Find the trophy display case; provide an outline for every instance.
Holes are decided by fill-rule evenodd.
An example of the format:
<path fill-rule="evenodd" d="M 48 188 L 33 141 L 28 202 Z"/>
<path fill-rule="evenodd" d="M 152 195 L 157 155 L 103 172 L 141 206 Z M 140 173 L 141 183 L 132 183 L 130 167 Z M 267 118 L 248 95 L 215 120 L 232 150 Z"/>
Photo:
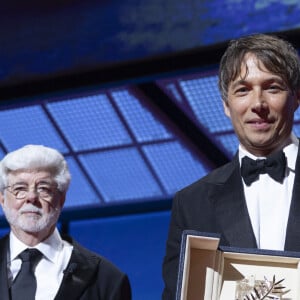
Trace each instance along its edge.
<path fill-rule="evenodd" d="M 221 247 L 219 244 L 220 239 L 217 235 L 213 235 L 194 231 L 183 231 L 180 259 L 176 300 L 258 300 L 262 299 L 285 300 L 300 300 L 300 253 L 296 252 L 291 252 L 255 249 L 251 249 L 228 247 Z"/>

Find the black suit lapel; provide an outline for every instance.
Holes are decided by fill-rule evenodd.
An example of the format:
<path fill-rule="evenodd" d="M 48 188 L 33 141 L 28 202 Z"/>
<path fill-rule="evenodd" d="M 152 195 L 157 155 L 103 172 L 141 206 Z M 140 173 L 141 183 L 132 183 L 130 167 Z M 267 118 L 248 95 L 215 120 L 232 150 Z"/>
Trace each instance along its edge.
<path fill-rule="evenodd" d="M 285 246 L 285 250 L 292 251 L 300 251 L 300 154 L 298 149 L 298 152 L 296 164 L 294 184 L 291 203 L 287 228 Z"/>
<path fill-rule="evenodd" d="M 8 235 L 6 236 L 0 240 L 0 296 L 1 300 L 9 300 L 9 292 L 8 283 L 7 264 L 7 253 L 9 245 L 9 237 Z"/>
<path fill-rule="evenodd" d="M 56 296 L 54 300 L 66 300 L 79 299 L 86 289 L 96 274 L 100 259 L 96 255 L 94 256 L 89 254 L 85 256 L 85 250 L 77 244 L 75 244 L 68 266 L 65 271 L 62 283 Z"/>
<path fill-rule="evenodd" d="M 225 245 L 249 248 L 257 248 L 255 236 L 252 227 L 246 204 L 238 159 L 237 155 L 230 165 L 228 163 L 228 169 L 223 172 L 229 174 L 228 178 L 226 178 L 224 182 L 217 185 L 214 188 L 212 199 L 215 199 L 216 222 L 220 224 Z"/>

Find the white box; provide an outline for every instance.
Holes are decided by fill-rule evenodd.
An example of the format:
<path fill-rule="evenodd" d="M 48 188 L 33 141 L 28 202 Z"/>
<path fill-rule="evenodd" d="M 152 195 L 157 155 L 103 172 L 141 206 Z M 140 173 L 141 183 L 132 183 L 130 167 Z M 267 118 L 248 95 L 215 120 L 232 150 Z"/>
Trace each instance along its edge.
<path fill-rule="evenodd" d="M 275 251 L 227 247 L 219 247 L 219 237 L 194 231 L 183 231 L 180 259 L 176 300 L 234 300 L 236 290 L 237 282 L 243 279 L 253 276 L 258 280 L 263 280 L 265 277 L 271 281 L 275 275 L 276 281 L 283 279 L 284 293 L 280 299 L 285 300 L 300 300 L 300 252 L 295 252 Z"/>

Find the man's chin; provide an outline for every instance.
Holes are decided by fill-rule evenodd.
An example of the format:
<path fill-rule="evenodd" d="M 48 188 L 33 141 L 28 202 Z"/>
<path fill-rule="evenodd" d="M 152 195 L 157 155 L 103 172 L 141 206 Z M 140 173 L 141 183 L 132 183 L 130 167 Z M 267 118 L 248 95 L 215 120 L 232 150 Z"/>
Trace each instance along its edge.
<path fill-rule="evenodd" d="M 18 227 L 23 231 L 29 233 L 37 233 L 41 231 L 46 228 L 45 227 L 44 224 L 41 224 L 37 222 L 35 222 L 29 223 L 28 220 L 26 224 L 22 224 L 21 222 Z"/>

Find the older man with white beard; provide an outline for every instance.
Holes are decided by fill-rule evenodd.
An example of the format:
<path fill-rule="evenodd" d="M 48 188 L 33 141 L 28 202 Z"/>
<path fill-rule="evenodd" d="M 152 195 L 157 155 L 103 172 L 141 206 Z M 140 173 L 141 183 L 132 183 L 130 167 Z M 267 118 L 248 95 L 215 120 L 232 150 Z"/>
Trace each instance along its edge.
<path fill-rule="evenodd" d="M 38 145 L 28 145 L 6 155 L 0 163 L 0 202 L 11 230 L 9 234 L 0 240 L 0 290 L 1 300 L 43 300 L 66 300 L 78 299 L 85 300 L 101 299 L 110 300 L 131 300 L 130 284 L 127 276 L 106 259 L 84 248 L 70 238 L 62 239 L 56 225 L 64 204 L 71 177 L 64 157 L 55 149 Z"/>

